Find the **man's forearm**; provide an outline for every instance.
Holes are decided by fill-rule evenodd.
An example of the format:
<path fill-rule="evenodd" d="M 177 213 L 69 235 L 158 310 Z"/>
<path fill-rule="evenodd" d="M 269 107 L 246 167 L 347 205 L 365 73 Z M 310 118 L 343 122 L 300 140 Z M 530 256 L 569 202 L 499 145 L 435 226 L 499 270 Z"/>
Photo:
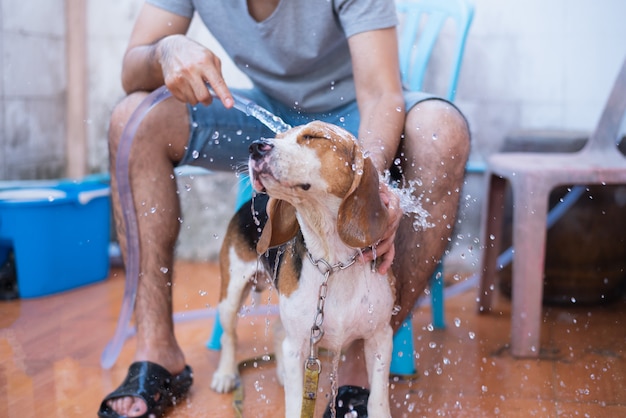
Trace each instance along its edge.
<path fill-rule="evenodd" d="M 124 57 L 122 71 L 122 86 L 127 94 L 138 91 L 151 91 L 159 87 L 164 84 L 164 80 L 162 71 L 157 54 L 157 43 L 151 45 L 139 46 L 134 47 L 128 50 Z"/>
<path fill-rule="evenodd" d="M 401 94 L 393 93 L 389 93 L 364 103 L 360 106 L 361 120 L 361 124 L 359 130 L 359 137 L 363 147 L 370 155 L 377 170 L 381 173 L 390 167 L 396 154 L 400 141 L 404 124 L 405 116 L 404 101 Z"/>

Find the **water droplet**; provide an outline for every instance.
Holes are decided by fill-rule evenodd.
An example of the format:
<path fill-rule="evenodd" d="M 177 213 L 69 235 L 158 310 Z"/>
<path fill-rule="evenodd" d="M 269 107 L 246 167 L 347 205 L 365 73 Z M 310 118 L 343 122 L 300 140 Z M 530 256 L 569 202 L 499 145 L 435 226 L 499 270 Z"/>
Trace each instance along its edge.
<path fill-rule="evenodd" d="M 163 274 L 167 274 L 169 270 L 167 267 L 161 267 L 160 270 Z"/>

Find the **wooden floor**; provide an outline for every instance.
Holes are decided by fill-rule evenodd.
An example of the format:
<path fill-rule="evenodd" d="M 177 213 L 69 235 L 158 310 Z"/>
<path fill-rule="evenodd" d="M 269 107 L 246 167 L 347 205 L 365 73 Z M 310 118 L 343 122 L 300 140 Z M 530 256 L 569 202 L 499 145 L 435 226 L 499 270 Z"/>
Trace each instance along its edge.
<path fill-rule="evenodd" d="M 446 300 L 446 330 L 432 330 L 429 309 L 421 307 L 414 316 L 415 357 L 420 377 L 412 382 L 392 381 L 391 392 L 394 417 L 626 417 L 626 300 L 598 307 L 545 308 L 542 347 L 548 355 L 539 360 L 515 360 L 507 350 L 510 325 L 508 300 L 500 298 L 497 313 L 479 316 L 475 312 L 475 292 L 471 291 Z M 132 357 L 134 338 L 128 340 L 116 364 L 108 371 L 100 367 L 101 353 L 114 331 L 123 293 L 123 272 L 112 269 L 110 278 L 103 282 L 53 296 L 13 302 L 0 302 L 0 417 L 14 418 L 45 417 L 95 417 L 101 398 L 119 384 Z M 215 264 L 181 263 L 176 264 L 174 287 L 175 312 L 189 315 L 203 309 L 207 318 L 178 322 L 177 336 L 194 371 L 195 382 L 189 397 L 167 417 L 233 417 L 232 395 L 217 395 L 208 387 L 219 354 L 204 347 L 214 323 L 209 314 L 216 303 L 216 288 L 219 278 Z M 282 390 L 276 382 L 273 364 L 257 360 L 244 369 L 244 418 L 275 418 L 283 415 Z M 274 315 L 244 315 L 239 322 L 240 347 L 239 359 L 262 358 L 272 352 L 271 326 Z M 261 298 L 275 304 L 277 295 L 268 293 Z"/>

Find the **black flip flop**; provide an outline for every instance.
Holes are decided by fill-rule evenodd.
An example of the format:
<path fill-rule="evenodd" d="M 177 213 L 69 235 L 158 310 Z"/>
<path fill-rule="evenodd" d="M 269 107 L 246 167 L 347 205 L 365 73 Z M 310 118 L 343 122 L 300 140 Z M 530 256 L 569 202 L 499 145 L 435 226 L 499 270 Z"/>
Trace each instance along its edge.
<path fill-rule="evenodd" d="M 337 418 L 351 417 L 366 418 L 368 417 L 367 410 L 367 405 L 370 392 L 368 389 L 358 386 L 350 386 L 348 385 L 339 387 L 335 402 L 335 409 Z M 329 404 L 322 418 L 330 418 L 332 417 L 330 405 Z"/>
<path fill-rule="evenodd" d="M 161 366 L 151 362 L 144 361 L 131 364 L 126 378 L 120 386 L 102 401 L 98 414 L 100 418 L 122 418 L 106 404 L 108 400 L 129 396 L 143 399 L 147 406 L 147 412 L 138 418 L 146 418 L 152 416 L 161 417 L 167 409 L 182 399 L 187 393 L 193 381 L 193 374 L 190 367 L 186 366 L 182 372 L 174 376 Z"/>

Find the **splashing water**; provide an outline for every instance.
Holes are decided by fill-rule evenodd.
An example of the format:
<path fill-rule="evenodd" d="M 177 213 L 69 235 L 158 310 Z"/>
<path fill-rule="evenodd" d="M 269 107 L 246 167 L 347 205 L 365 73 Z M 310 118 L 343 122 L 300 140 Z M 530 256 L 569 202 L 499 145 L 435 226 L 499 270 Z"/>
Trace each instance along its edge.
<path fill-rule="evenodd" d="M 330 396 L 329 407 L 331 413 L 331 417 L 335 417 L 339 418 L 336 411 L 338 390 L 338 378 L 337 380 L 339 366 L 342 356 L 341 351 L 337 352 L 333 352 L 332 359 L 332 366 L 330 376 L 331 385 L 330 390 Z M 339 401 L 339 406 L 342 407 L 341 399 Z"/>
<path fill-rule="evenodd" d="M 292 127 L 287 124 L 279 117 L 273 114 L 264 108 L 252 101 L 237 95 L 233 95 L 235 104 L 234 105 L 235 109 L 239 110 L 249 116 L 254 117 L 275 133 L 277 134 L 286 131 Z M 215 96 L 214 92 L 210 90 L 212 95 Z"/>
<path fill-rule="evenodd" d="M 419 180 L 409 180 L 408 186 L 402 187 L 391 187 L 390 190 L 398 196 L 401 209 L 406 216 L 413 216 L 413 227 L 415 231 L 422 231 L 426 229 L 432 228 L 436 225 L 429 221 L 431 214 L 422 207 L 421 198 L 423 196 L 415 196 L 414 193 L 416 189 L 415 186 L 419 184 Z M 389 184 L 390 173 L 386 170 L 383 181 L 388 184 Z"/>

